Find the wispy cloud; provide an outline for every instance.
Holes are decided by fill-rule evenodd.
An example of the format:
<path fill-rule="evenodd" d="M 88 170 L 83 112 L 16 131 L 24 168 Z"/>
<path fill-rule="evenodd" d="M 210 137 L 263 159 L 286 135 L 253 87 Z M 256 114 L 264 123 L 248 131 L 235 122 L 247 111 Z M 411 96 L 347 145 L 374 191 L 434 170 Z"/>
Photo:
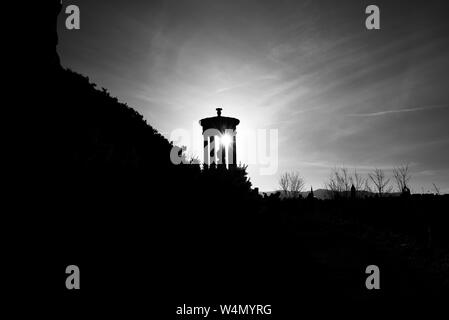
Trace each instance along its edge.
<path fill-rule="evenodd" d="M 399 109 L 387 110 L 369 113 L 353 113 L 347 114 L 347 116 L 360 117 L 373 117 L 386 115 L 390 114 L 401 113 L 416 112 L 423 111 L 427 111 L 431 110 L 436 109 L 446 108 L 448 106 L 426 106 L 428 107 L 423 107 L 409 108 Z"/>
<path fill-rule="evenodd" d="M 162 3 L 151 1 L 133 2 L 74 0 L 85 9 L 84 26 L 79 32 L 68 32 L 60 18 L 60 41 L 58 49 L 64 65 L 87 75 L 94 81 L 142 113 L 155 128 L 167 133 L 176 128 L 191 128 L 191 123 L 214 112 L 215 105 L 224 106 L 226 114 L 238 117 L 241 121 L 239 129 L 275 128 L 279 130 L 279 150 L 280 170 L 308 168 L 305 175 L 311 184 L 320 183 L 327 176 L 329 168 L 342 164 L 363 170 L 374 167 L 389 168 L 392 164 L 407 161 L 420 163 L 419 171 L 427 170 L 430 175 L 416 175 L 417 184 L 436 182 L 446 189 L 449 183 L 449 173 L 434 172 L 449 166 L 449 149 L 447 125 L 449 114 L 449 92 L 446 88 L 449 81 L 449 38 L 446 31 L 447 21 L 440 8 L 417 1 L 405 13 L 399 2 L 391 1 L 385 3 L 382 31 L 366 32 L 362 18 L 364 13 L 357 0 L 345 1 L 336 6 L 331 1 L 288 1 L 281 5 L 270 0 L 243 1 L 239 0 L 215 1 L 167 0 Z M 263 177 L 251 172 L 252 181 L 263 190 L 272 190 L 277 185 L 277 177 Z"/>
<path fill-rule="evenodd" d="M 235 84 L 231 86 L 220 88 L 214 92 L 217 94 L 220 94 L 226 92 L 247 87 L 252 85 L 256 85 L 258 82 L 265 81 L 276 80 L 278 76 L 272 75 L 266 75 L 258 78 L 247 81 L 241 83 Z"/>

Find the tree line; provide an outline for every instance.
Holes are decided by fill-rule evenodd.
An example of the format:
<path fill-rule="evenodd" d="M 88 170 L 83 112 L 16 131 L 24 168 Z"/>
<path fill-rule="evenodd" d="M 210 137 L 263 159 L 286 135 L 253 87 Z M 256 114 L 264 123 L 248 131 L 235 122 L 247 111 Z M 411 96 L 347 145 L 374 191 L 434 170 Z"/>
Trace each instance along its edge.
<path fill-rule="evenodd" d="M 352 194 L 375 194 L 380 197 L 384 196 L 387 194 L 395 192 L 403 194 L 410 194 L 410 183 L 412 176 L 409 164 L 403 164 L 392 168 L 391 175 L 387 174 L 387 170 L 379 168 L 375 168 L 370 172 L 364 175 L 358 172 L 356 168 L 351 170 L 346 167 L 336 167 L 332 169 L 328 178 L 324 183 L 324 188 L 329 191 L 330 195 L 334 198 L 341 196 L 348 196 Z M 306 184 L 304 179 L 298 171 L 283 172 L 279 178 L 279 186 L 283 193 L 287 197 L 296 197 L 303 191 Z M 435 193 L 440 195 L 440 189 L 433 183 L 433 188 Z"/>

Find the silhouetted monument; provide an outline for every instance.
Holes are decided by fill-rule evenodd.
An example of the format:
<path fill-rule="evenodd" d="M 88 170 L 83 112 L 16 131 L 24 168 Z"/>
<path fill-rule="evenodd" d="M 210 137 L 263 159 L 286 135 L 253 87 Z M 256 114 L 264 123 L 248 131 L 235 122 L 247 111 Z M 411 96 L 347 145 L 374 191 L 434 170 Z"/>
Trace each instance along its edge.
<path fill-rule="evenodd" d="M 313 187 L 311 185 L 311 189 L 308 195 L 307 194 L 307 199 L 312 200 L 314 199 Z"/>
<path fill-rule="evenodd" d="M 352 183 L 351 190 L 351 198 L 354 199 L 356 198 L 356 189 L 354 185 Z"/>
<path fill-rule="evenodd" d="M 241 121 L 235 118 L 221 116 L 222 108 L 216 108 L 218 116 L 201 119 L 199 123 L 202 127 L 203 131 L 204 147 L 204 158 L 203 160 L 205 165 L 218 164 L 232 166 L 236 166 L 237 161 L 236 152 L 236 127 Z M 219 145 L 217 145 L 217 140 L 219 141 Z M 226 153 L 227 155 L 227 162 L 226 159 Z"/>

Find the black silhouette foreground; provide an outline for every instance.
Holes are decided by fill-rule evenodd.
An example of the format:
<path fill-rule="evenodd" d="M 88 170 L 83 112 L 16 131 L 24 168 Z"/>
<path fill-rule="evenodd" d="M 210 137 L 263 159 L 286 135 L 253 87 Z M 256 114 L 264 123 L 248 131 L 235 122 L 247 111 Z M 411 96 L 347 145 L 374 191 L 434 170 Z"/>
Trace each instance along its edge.
<path fill-rule="evenodd" d="M 348 310 L 358 305 L 377 306 L 402 302 L 442 301 L 448 290 L 448 235 L 449 219 L 446 212 L 449 200 L 448 196 L 412 195 L 406 197 L 361 199 L 353 197 L 319 201 L 315 197 L 281 200 L 278 194 L 262 197 L 252 189 L 244 167 L 225 168 L 212 166 L 202 169 L 198 164 L 172 165 L 169 155 L 172 145 L 131 108 L 110 96 L 106 89 L 99 90 L 86 77 L 62 68 L 56 55 L 49 68 L 53 68 L 55 81 L 50 91 L 57 110 L 51 123 L 55 133 L 51 142 L 53 153 L 48 157 L 45 187 L 39 191 L 42 211 L 36 225 L 37 256 L 45 267 L 44 283 L 52 299 L 60 306 L 83 313 L 90 307 L 109 314 L 121 309 L 129 314 L 147 310 L 151 305 L 167 318 L 173 318 L 178 304 L 272 304 L 276 318 L 287 319 L 287 314 L 297 315 L 302 309 L 319 307 L 314 312 L 331 312 L 334 304 Z M 69 292 L 64 288 L 65 266 L 76 263 L 81 269 L 81 292 Z M 381 290 L 367 290 L 365 286 L 365 268 L 373 263 L 381 269 Z"/>

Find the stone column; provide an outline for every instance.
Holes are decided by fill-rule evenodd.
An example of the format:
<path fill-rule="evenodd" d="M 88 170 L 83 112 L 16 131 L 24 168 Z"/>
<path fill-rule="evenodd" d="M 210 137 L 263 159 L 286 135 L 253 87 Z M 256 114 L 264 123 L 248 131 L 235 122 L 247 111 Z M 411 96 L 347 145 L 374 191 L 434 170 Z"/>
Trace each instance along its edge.
<path fill-rule="evenodd" d="M 204 165 L 209 165 L 209 138 L 207 135 L 203 134 L 203 161 Z"/>
<path fill-rule="evenodd" d="M 214 136 L 210 136 L 209 138 L 210 140 L 209 147 L 210 153 L 210 157 L 209 164 L 215 163 L 216 165 L 216 159 L 215 155 L 216 151 L 216 145 L 215 141 Z"/>
<path fill-rule="evenodd" d="M 232 143 L 230 148 L 232 151 L 232 166 L 237 166 L 236 149 L 236 133 L 234 130 L 232 138 Z"/>

